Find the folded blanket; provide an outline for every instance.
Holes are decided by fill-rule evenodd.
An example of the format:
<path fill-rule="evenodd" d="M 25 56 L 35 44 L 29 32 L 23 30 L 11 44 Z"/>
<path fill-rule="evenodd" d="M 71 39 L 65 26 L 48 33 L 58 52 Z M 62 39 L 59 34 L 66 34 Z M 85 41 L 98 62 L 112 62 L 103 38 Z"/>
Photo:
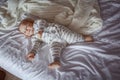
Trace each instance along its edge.
<path fill-rule="evenodd" d="M 51 21 L 57 23 L 62 24 L 79 33 L 87 34 L 91 34 L 96 32 L 100 30 L 101 30 L 102 26 L 102 20 L 100 16 L 99 7 L 98 2 L 95 0 L 56 0 L 38 0 L 8 0 L 5 4 L 0 7 L 0 16 L 1 22 L 0 27 L 1 25 L 0 29 L 2 28 L 4 29 L 9 27 L 13 27 L 20 22 L 23 17 L 24 14 L 30 14 L 34 16 L 37 16 L 37 18 L 43 18 L 49 21 Z"/>

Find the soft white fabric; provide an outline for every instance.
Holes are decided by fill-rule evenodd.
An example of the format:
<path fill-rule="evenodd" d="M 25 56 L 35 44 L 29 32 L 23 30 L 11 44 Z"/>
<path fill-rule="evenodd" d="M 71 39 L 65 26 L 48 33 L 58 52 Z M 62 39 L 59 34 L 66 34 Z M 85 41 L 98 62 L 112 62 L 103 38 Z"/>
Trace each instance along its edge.
<path fill-rule="evenodd" d="M 72 21 L 70 24 L 69 28 L 79 33 L 88 34 L 93 34 L 101 30 L 102 28 L 102 21 L 100 17 L 99 7 L 98 4 L 97 0 L 77 0 L 74 13 Z"/>
<path fill-rule="evenodd" d="M 16 30 L 14 30 L 9 33 L 0 37 L 0 66 L 11 73 L 15 75 L 23 80 L 78 80 L 82 79 L 91 80 L 95 79 L 96 80 L 105 80 L 106 78 L 109 80 L 115 80 L 111 77 L 115 77 L 116 78 L 118 74 L 118 78 L 119 78 L 119 72 L 120 62 L 119 51 L 120 53 L 119 47 L 120 47 L 117 42 L 111 44 L 103 42 L 85 43 L 70 45 L 65 49 L 61 55 L 61 63 L 62 65 L 60 69 L 56 69 L 52 70 L 48 69 L 48 64 L 53 61 L 52 60 L 51 54 L 49 52 L 49 46 L 44 45 L 41 49 L 39 49 L 38 53 L 35 57 L 35 58 L 32 62 L 27 60 L 25 56 L 31 49 L 31 40 L 26 38 Z M 119 35 L 120 34 L 116 35 L 119 36 Z M 119 80 L 119 79 L 115 79 L 117 80 Z"/>
<path fill-rule="evenodd" d="M 1 22 L 1 26 L 0 28 L 4 28 L 3 29 L 7 28 L 7 30 L 10 26 L 12 27 L 18 23 L 23 17 L 24 12 L 25 13 L 29 13 L 33 15 L 37 16 L 37 18 L 43 18 L 48 20 L 51 21 L 65 25 L 67 25 L 70 29 L 75 31 L 79 33 L 87 34 L 91 34 L 96 32 L 100 30 L 101 30 L 102 26 L 102 21 L 100 17 L 99 8 L 98 4 L 96 0 L 56 0 L 36 0 L 8 0 L 8 1 L 5 6 L 0 7 L 0 17 L 2 21 Z M 8 4 L 8 8 L 7 6 Z"/>

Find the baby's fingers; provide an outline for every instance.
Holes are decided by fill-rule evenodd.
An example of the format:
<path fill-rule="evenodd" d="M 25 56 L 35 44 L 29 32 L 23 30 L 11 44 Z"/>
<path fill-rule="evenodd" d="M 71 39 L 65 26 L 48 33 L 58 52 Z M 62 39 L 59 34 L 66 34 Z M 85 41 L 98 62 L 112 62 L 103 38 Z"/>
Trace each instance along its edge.
<path fill-rule="evenodd" d="M 27 57 L 27 59 L 31 61 L 32 60 L 34 59 L 35 55 L 31 54 L 28 54 Z"/>

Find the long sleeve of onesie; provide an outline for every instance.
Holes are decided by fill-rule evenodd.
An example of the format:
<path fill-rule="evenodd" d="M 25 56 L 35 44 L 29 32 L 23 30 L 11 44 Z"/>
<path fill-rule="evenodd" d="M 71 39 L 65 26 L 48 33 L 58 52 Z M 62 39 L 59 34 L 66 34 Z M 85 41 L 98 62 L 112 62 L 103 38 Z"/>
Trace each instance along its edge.
<path fill-rule="evenodd" d="M 34 25 L 33 23 L 34 33 L 33 39 L 35 39 L 35 45 L 34 45 L 32 50 L 30 52 L 34 53 L 35 55 L 37 52 L 38 48 L 42 47 L 43 42 L 41 41 L 37 35 L 40 29 L 44 29 L 42 28 L 47 27 L 47 22 L 45 20 L 39 19 L 40 20 L 35 20 Z"/>
<path fill-rule="evenodd" d="M 38 48 L 42 47 L 43 42 L 39 40 L 36 40 L 32 50 L 29 52 L 36 54 L 38 49 Z"/>

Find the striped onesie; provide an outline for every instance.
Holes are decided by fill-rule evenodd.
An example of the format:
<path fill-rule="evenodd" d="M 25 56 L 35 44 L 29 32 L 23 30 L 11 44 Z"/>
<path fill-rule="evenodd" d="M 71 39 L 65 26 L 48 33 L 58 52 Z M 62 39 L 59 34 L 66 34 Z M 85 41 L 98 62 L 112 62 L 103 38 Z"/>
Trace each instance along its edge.
<path fill-rule="evenodd" d="M 33 48 L 31 51 L 31 52 L 36 53 L 37 49 L 39 48 L 42 43 L 43 42 L 48 43 L 50 46 L 50 52 L 53 56 L 55 60 L 58 60 L 61 52 L 63 48 L 65 48 L 67 44 L 69 44 L 79 42 L 83 42 L 84 40 L 82 35 L 72 31 L 68 29 L 68 28 L 58 24 L 53 23 L 49 23 L 44 20 L 36 20 L 34 23 L 33 28 L 34 26 L 34 37 L 37 38 L 37 39 Z M 42 36 L 42 40 L 39 39 L 39 37 L 37 37 L 37 34 L 40 29 L 44 30 L 43 31 Z"/>

